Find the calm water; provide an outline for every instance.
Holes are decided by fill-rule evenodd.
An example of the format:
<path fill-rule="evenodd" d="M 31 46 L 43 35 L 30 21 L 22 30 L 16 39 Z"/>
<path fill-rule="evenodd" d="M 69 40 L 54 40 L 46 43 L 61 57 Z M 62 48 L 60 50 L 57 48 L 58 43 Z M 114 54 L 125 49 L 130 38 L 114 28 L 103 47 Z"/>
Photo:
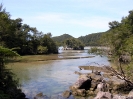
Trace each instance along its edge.
<path fill-rule="evenodd" d="M 26 94 L 28 98 L 32 99 L 36 94 L 41 92 L 46 95 L 49 96 L 53 97 L 56 95 L 62 94 L 62 92 L 70 88 L 68 87 L 77 81 L 78 75 L 74 74 L 75 71 L 79 71 L 78 65 L 79 66 L 97 65 L 92 62 L 95 62 L 99 64 L 102 64 L 109 65 L 108 59 L 105 57 L 96 56 L 92 58 L 68 59 L 64 60 L 45 61 L 28 63 L 16 63 L 10 66 L 10 68 L 12 68 L 14 73 L 16 74 L 19 79 L 20 77 L 20 82 L 22 89 L 22 91 Z M 93 56 L 89 54 L 88 55 L 87 50 L 81 51 L 61 51 L 60 49 L 60 54 L 58 54 L 58 57 L 71 57 Z M 91 72 L 83 70 L 79 72 L 81 72 L 85 73 L 86 72 Z"/>

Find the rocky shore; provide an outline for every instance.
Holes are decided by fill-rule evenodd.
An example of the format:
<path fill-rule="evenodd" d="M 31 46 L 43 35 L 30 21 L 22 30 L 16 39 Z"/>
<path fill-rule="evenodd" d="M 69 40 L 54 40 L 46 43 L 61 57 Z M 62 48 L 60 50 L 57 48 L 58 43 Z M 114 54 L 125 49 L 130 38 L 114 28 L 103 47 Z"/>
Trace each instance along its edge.
<path fill-rule="evenodd" d="M 79 97 L 73 99 L 133 99 L 133 89 L 132 91 L 129 85 L 128 87 L 128 85 L 125 81 L 118 78 L 103 67 L 98 67 L 94 68 L 93 66 L 89 67 L 85 66 L 81 66 L 79 67 L 82 71 L 82 69 L 87 69 L 87 68 L 92 70 L 92 73 L 82 73 L 75 71 L 76 72 L 74 73 L 79 75 L 79 77 L 75 83 L 71 86 L 68 88 L 71 90 L 67 90 L 62 94 L 65 99 L 69 98 L 72 94 L 75 97 Z"/>

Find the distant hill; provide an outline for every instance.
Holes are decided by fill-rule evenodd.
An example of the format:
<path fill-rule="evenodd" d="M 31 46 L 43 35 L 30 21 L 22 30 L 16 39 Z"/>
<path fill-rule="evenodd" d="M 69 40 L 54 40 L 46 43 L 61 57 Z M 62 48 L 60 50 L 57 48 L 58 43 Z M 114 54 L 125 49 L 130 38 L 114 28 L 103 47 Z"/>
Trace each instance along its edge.
<path fill-rule="evenodd" d="M 89 34 L 85 36 L 78 37 L 77 39 L 81 41 L 82 42 L 84 42 L 82 43 L 86 45 L 84 46 L 96 46 L 100 45 L 99 41 L 101 36 L 103 36 L 101 35 L 107 32 L 101 32 L 99 33 L 95 33 Z M 52 38 L 58 45 L 62 45 L 62 42 L 66 40 L 66 39 L 73 38 L 74 38 L 74 37 L 68 34 L 62 34 L 64 35 L 54 37 Z"/>
<path fill-rule="evenodd" d="M 60 36 L 56 36 L 52 38 L 55 42 L 59 42 L 60 43 L 67 39 L 71 38 L 75 38 L 74 37 L 68 34 L 64 34 Z"/>
<path fill-rule="evenodd" d="M 103 33 L 106 33 L 104 32 L 99 32 L 101 33 L 97 33 L 87 34 L 89 35 L 79 37 L 78 39 L 83 42 L 86 46 L 96 46 L 101 45 L 99 43 L 100 37 L 101 37 Z"/>

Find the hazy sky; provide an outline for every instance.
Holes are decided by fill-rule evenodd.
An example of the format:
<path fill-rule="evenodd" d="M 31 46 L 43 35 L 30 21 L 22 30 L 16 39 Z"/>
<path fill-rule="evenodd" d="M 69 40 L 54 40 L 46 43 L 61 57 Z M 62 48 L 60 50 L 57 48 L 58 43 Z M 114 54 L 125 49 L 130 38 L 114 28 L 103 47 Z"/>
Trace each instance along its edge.
<path fill-rule="evenodd" d="M 69 34 L 75 37 L 83 36 L 87 35 L 91 33 L 103 32 L 109 30 L 108 23 L 115 20 L 120 21 L 122 17 L 127 16 L 129 10 L 133 10 L 133 0 L 0 0 L 6 9 L 7 12 L 10 12 L 11 16 L 12 19 L 21 18 L 23 19 L 23 23 L 25 23 L 31 26 L 31 27 L 35 27 L 40 31 L 44 33 L 51 32 L 53 36 L 58 36 L 64 34 L 64 33 Z"/>

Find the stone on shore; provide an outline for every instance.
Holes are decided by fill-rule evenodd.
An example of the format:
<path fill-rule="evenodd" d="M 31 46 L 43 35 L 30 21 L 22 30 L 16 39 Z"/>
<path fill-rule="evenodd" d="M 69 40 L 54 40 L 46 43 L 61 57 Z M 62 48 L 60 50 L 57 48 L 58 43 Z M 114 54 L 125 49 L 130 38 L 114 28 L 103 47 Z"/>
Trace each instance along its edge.
<path fill-rule="evenodd" d="M 37 94 L 34 98 L 35 99 L 48 99 L 48 97 L 42 93 Z"/>
<path fill-rule="evenodd" d="M 128 95 L 129 98 L 133 99 L 133 90 L 131 90 Z"/>
<path fill-rule="evenodd" d="M 64 98 L 69 98 L 71 94 L 71 92 L 67 90 L 64 92 L 62 93 L 64 94 L 62 94 Z"/>

